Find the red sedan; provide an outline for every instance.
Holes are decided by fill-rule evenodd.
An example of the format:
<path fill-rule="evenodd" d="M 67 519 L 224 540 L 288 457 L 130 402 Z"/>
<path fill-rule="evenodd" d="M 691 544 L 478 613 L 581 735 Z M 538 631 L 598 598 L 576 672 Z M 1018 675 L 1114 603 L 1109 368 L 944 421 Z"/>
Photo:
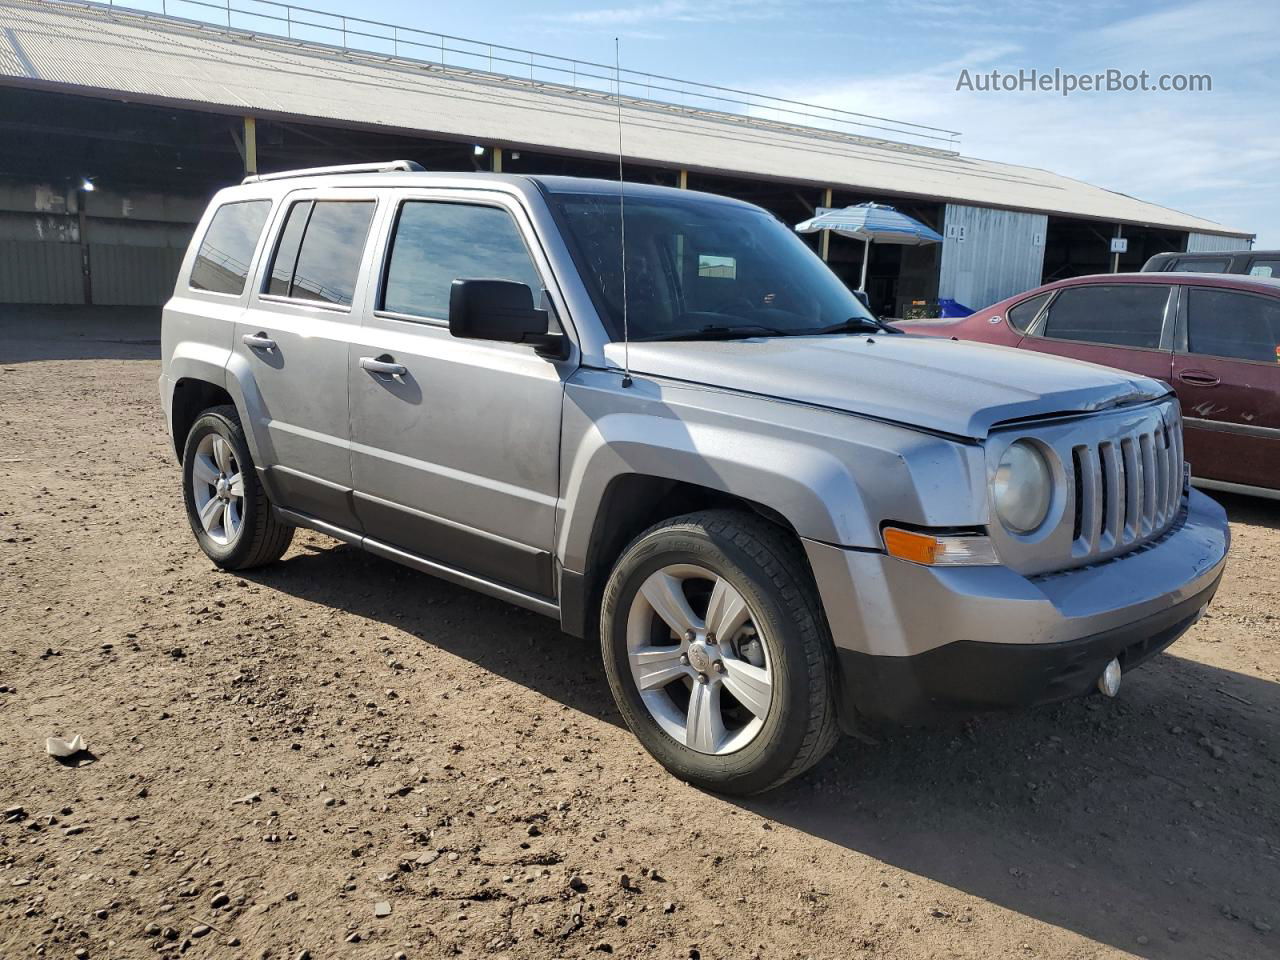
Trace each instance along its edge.
<path fill-rule="evenodd" d="M 895 323 L 906 332 L 996 343 L 1094 362 L 1161 379 L 1174 386 L 1185 420 L 1185 450 L 1196 483 L 1204 487 L 1280 499 L 1280 280 L 1229 274 L 1139 273 L 1080 277 L 1049 284 L 1012 297 L 960 320 Z"/>

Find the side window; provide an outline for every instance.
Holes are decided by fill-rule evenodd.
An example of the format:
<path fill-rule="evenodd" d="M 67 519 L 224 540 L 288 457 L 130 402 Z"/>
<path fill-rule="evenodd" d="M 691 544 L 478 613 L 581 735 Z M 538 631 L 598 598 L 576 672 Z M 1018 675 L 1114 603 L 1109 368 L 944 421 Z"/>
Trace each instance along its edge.
<path fill-rule="evenodd" d="M 1160 344 L 1169 287 L 1162 285 L 1135 284 L 1068 287 L 1060 292 L 1050 308 L 1044 328 L 1044 337 L 1128 347 L 1157 348 Z"/>
<path fill-rule="evenodd" d="M 1274 363 L 1280 362 L 1280 299 L 1207 288 L 1192 288 L 1189 293 L 1187 334 L 1189 353 Z"/>
<path fill-rule="evenodd" d="M 1009 324 L 1019 332 L 1024 332 L 1052 294 L 1045 293 L 1023 301 L 1009 309 L 1006 314 Z"/>
<path fill-rule="evenodd" d="M 1280 278 L 1280 259 L 1260 259 L 1252 260 L 1248 273 L 1252 276 L 1271 278 L 1273 277 Z"/>
<path fill-rule="evenodd" d="M 1169 269 L 1178 272 L 1217 273 L 1229 273 L 1230 259 L 1225 257 L 1221 258 L 1204 258 L 1194 259 L 1182 258 L 1175 261 Z"/>
<path fill-rule="evenodd" d="M 293 204 L 288 214 L 273 258 L 267 292 L 276 295 L 349 307 L 353 299 L 355 285 L 375 205 L 374 201 L 303 200 Z"/>
<path fill-rule="evenodd" d="M 267 219 L 272 204 L 269 200 L 231 202 L 220 207 L 215 214 L 200 246 L 192 268 L 189 285 L 193 289 L 236 295 L 243 293 L 251 259 Z"/>
<path fill-rule="evenodd" d="M 502 279 L 528 284 L 536 299 L 544 286 L 510 212 L 497 207 L 445 202 L 410 200 L 403 204 L 394 229 L 381 306 L 387 312 L 443 320 L 448 317 L 451 284 L 456 279 Z"/>

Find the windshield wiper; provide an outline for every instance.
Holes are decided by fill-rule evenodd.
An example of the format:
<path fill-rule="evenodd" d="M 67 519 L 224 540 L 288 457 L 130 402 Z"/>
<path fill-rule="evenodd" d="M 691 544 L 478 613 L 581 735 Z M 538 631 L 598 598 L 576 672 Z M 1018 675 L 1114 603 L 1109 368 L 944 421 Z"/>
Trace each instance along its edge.
<path fill-rule="evenodd" d="M 839 323 L 811 331 L 811 335 L 821 335 L 876 330 L 891 334 L 898 334 L 903 332 L 877 318 L 871 317 L 852 317 Z"/>
<path fill-rule="evenodd" d="M 711 324 L 700 327 L 654 334 L 642 337 L 633 338 L 635 342 L 697 340 L 718 340 L 739 339 L 760 336 L 783 336 L 794 335 L 796 331 L 786 331 L 762 325 L 750 324 L 721 325 Z"/>

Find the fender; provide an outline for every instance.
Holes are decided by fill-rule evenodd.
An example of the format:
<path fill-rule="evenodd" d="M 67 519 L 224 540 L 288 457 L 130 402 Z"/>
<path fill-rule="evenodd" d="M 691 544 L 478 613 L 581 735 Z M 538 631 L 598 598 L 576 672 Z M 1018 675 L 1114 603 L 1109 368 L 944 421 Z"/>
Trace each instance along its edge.
<path fill-rule="evenodd" d="M 274 483 L 271 470 L 267 469 L 266 465 L 279 463 L 268 431 L 263 427 L 265 404 L 255 376 L 246 357 L 233 351 L 228 351 L 225 369 L 225 388 L 235 403 L 241 417 L 241 423 L 259 478 L 273 502 L 283 503 L 284 499 Z"/>
<path fill-rule="evenodd" d="M 597 513 L 611 482 L 626 474 L 642 474 L 696 485 L 760 504 L 780 514 L 802 538 L 853 549 L 882 550 L 879 528 L 883 519 L 938 526 L 970 525 L 979 519 L 970 505 L 983 499 L 960 495 L 984 482 L 981 451 L 905 428 L 802 406 L 638 379 L 632 389 L 619 389 L 616 375 L 581 370 L 567 386 L 562 451 L 562 522 L 557 533 L 557 555 L 566 570 L 584 572 Z"/>

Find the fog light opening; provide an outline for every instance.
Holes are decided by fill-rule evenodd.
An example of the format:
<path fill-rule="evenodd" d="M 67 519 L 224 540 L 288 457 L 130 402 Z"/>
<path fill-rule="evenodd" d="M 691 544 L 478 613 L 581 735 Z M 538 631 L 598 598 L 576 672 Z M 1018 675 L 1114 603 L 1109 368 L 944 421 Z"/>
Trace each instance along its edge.
<path fill-rule="evenodd" d="M 1118 693 L 1121 685 L 1122 671 L 1118 659 L 1113 658 L 1105 667 L 1098 680 L 1097 685 L 1100 692 L 1108 697 L 1115 697 Z"/>

